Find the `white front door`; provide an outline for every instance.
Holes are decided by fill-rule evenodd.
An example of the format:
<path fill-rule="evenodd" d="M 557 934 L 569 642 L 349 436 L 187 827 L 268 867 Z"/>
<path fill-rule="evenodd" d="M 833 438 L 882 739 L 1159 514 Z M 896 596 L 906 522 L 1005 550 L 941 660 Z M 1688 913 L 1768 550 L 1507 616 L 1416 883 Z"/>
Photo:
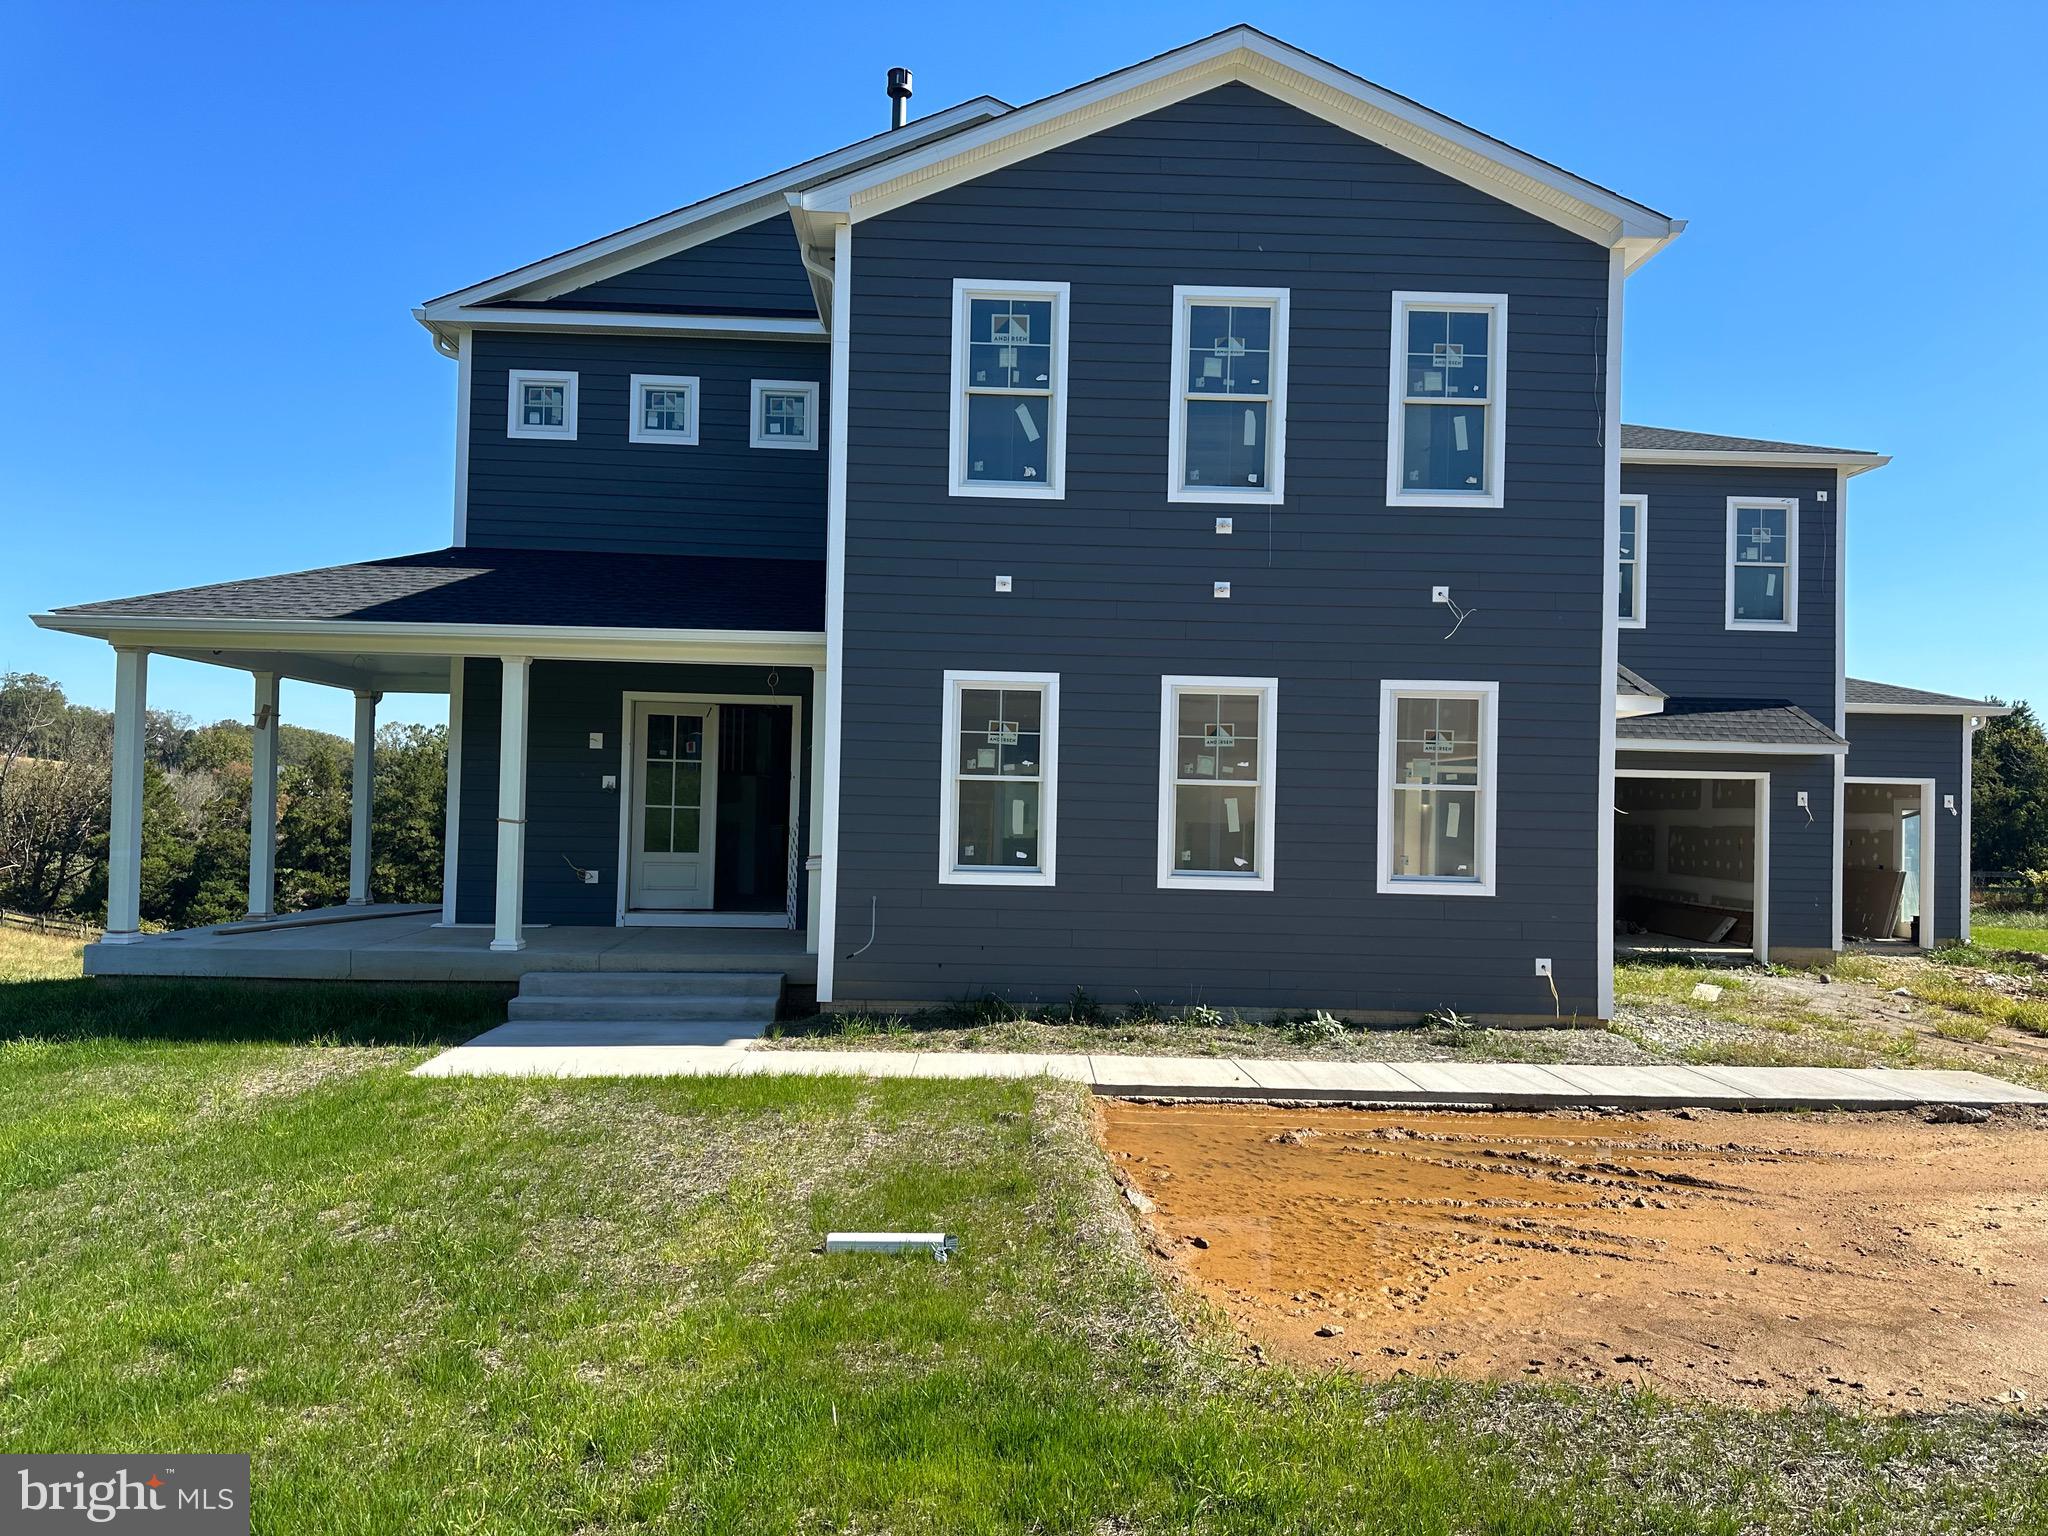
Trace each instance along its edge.
<path fill-rule="evenodd" d="M 627 903 L 630 910 L 665 911 L 707 910 L 714 904 L 718 706 L 700 702 L 643 702 L 636 704 L 630 751 L 633 755 L 630 864 Z"/>

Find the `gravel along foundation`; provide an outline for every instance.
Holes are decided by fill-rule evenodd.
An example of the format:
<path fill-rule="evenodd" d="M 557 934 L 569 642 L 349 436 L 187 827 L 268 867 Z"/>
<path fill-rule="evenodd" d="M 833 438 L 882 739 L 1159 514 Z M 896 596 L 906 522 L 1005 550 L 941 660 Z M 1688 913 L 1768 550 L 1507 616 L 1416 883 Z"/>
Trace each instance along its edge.
<path fill-rule="evenodd" d="M 1892 1413 L 1959 1406 L 2039 1409 L 2048 1393 L 2048 1117 L 2007 1111 L 1980 1123 L 1930 1123 L 1919 1114 L 1745 1115 L 1702 1111 L 1627 1115 L 1359 1111 L 1102 1102 L 1099 1134 L 1158 1257 L 1272 1356 L 1360 1371 L 1647 1385 L 1660 1391 L 1760 1407 L 1817 1397 Z"/>

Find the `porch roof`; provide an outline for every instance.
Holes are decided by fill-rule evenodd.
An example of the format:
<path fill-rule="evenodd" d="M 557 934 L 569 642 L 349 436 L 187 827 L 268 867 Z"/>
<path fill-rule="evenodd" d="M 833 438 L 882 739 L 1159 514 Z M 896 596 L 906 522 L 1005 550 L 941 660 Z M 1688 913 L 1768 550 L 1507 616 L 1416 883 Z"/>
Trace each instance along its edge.
<path fill-rule="evenodd" d="M 824 565 L 819 561 L 541 549 L 454 547 L 413 554 L 71 606 L 50 613 L 56 627 L 90 630 L 93 620 L 182 619 L 366 622 L 393 624 L 527 625 L 653 629 L 823 632 L 824 624 Z"/>
<path fill-rule="evenodd" d="M 1617 747 L 1621 750 L 1691 750 L 1838 755 L 1847 751 L 1848 742 L 1806 710 L 1783 700 L 1699 698 L 1670 698 L 1659 713 L 1625 716 L 1616 721 Z"/>

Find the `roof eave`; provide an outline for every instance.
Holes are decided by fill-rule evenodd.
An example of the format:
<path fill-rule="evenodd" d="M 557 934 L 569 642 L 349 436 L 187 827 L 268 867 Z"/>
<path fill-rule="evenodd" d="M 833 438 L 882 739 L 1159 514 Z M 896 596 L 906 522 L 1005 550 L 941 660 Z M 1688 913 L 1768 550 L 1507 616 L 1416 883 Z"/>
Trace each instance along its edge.
<path fill-rule="evenodd" d="M 1787 468 L 1845 468 L 1851 476 L 1883 467 L 1892 461 L 1889 455 L 1848 452 L 1780 452 L 1758 451 L 1624 448 L 1620 451 L 1622 462 L 1641 464 L 1673 464 L 1732 467 L 1770 465 Z"/>
<path fill-rule="evenodd" d="M 1907 715 L 1941 717 L 1992 716 L 2007 716 L 2014 712 L 2012 707 L 1988 703 L 1891 703 L 1870 701 L 1862 702 L 1851 701 L 1844 704 L 1845 714 Z"/>

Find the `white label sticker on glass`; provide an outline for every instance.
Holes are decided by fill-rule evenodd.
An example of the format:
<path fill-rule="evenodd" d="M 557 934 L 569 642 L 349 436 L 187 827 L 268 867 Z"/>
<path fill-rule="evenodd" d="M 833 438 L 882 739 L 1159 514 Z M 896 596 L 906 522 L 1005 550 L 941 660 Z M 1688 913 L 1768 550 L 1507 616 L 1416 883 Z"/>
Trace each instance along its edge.
<path fill-rule="evenodd" d="M 1035 442 L 1039 440 L 1040 432 L 1033 419 L 1028 406 L 1020 402 L 1016 408 L 1016 413 L 1020 426 L 1028 441 Z"/>
<path fill-rule="evenodd" d="M 1236 797 L 1226 797 L 1225 804 L 1226 820 L 1228 831 L 1232 834 L 1238 834 L 1241 830 L 1239 803 Z"/>
<path fill-rule="evenodd" d="M 1018 743 L 1018 723 L 1001 720 L 990 720 L 988 724 L 986 738 L 990 744 L 1013 745 Z"/>
<path fill-rule="evenodd" d="M 1460 823 L 1461 803 L 1454 799 L 1447 808 L 1445 822 L 1445 836 L 1449 838 L 1457 838 Z"/>
<path fill-rule="evenodd" d="M 1770 597 L 1776 597 L 1778 578 L 1776 572 L 1766 574 L 1765 596 Z"/>
<path fill-rule="evenodd" d="M 1256 446 L 1258 425 L 1255 411 L 1247 407 L 1244 414 L 1243 445 L 1247 447 Z"/>
<path fill-rule="evenodd" d="M 1025 805 L 1021 798 L 1012 801 L 1012 835 L 1022 836 L 1025 830 Z"/>
<path fill-rule="evenodd" d="M 1452 422 L 1455 447 L 1461 453 L 1467 451 L 1469 446 L 1467 421 L 1463 414 L 1455 415 Z"/>

